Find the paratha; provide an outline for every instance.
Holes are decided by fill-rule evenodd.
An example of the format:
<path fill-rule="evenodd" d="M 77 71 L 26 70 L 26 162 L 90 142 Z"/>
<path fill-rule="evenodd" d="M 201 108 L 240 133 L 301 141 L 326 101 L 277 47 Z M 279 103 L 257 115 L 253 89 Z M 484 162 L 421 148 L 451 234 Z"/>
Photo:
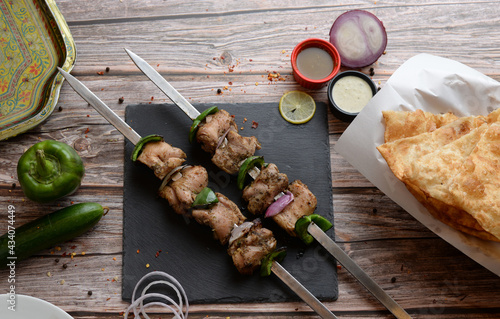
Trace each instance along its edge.
<path fill-rule="evenodd" d="M 432 132 L 428 132 L 416 135 L 411 137 L 403 138 L 378 146 L 377 148 L 386 161 L 397 178 L 401 179 L 406 171 L 411 168 L 408 164 L 424 155 L 432 152 L 447 144 L 452 142 L 487 122 L 483 116 L 472 116 L 461 118 L 439 128 Z"/>
<path fill-rule="evenodd" d="M 413 112 L 387 110 L 389 111 L 382 111 L 385 123 L 385 130 L 384 137 L 386 143 L 399 139 L 416 135 L 427 132 L 431 132 L 459 118 L 450 112 L 445 114 L 434 114 L 420 110 L 417 110 Z"/>
<path fill-rule="evenodd" d="M 480 116 L 460 118 L 433 131 L 418 134 L 411 137 L 402 138 L 380 145 L 378 149 L 397 178 L 404 182 L 409 191 L 423 204 L 432 216 L 453 228 L 486 240 L 500 241 L 500 121 L 500 108 L 486 117 Z"/>

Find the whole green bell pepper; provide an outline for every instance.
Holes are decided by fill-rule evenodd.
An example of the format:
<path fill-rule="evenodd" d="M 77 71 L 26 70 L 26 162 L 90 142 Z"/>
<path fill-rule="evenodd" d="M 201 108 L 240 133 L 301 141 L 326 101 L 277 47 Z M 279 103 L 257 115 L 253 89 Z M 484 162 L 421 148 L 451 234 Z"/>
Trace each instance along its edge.
<path fill-rule="evenodd" d="M 25 195 L 30 199 L 37 202 L 49 202 L 71 194 L 79 188 L 85 171 L 82 159 L 72 147 L 62 142 L 51 140 L 48 140 L 37 143 L 32 146 L 20 157 L 17 168 L 18 179 Z"/>

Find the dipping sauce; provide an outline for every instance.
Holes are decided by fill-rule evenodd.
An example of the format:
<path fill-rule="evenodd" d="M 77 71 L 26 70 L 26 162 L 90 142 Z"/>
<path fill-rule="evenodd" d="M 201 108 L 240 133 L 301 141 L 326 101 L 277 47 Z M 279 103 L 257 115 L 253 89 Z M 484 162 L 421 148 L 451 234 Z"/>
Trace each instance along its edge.
<path fill-rule="evenodd" d="M 373 96 L 372 89 L 368 83 L 362 79 L 356 76 L 349 75 L 341 78 L 334 84 L 331 94 L 333 100 L 338 107 L 349 113 L 356 113 L 360 112 Z"/>
<path fill-rule="evenodd" d="M 332 72 L 334 68 L 334 63 L 332 58 L 329 53 L 324 50 L 320 48 L 314 47 L 310 47 L 301 51 L 297 56 L 296 62 L 299 72 L 306 77 L 313 80 L 320 80 L 325 78 L 329 76 Z"/>

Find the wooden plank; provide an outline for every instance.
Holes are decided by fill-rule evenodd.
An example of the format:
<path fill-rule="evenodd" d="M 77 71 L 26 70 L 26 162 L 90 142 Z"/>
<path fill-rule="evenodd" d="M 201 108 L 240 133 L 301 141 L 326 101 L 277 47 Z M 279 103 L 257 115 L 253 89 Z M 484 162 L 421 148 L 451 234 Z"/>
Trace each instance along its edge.
<path fill-rule="evenodd" d="M 421 52 L 444 56 L 464 63 L 500 81 L 500 58 L 495 39 L 500 38 L 500 10 L 495 1 L 378 1 L 345 1 L 336 4 L 326 0 L 310 1 L 196 1 L 160 0 L 88 1 L 57 0 L 58 5 L 69 24 L 77 45 L 78 57 L 73 73 L 123 118 L 125 104 L 169 102 L 167 98 L 139 72 L 122 49 L 128 47 L 151 63 L 192 103 L 278 102 L 284 92 L 297 89 L 307 91 L 318 101 L 327 102 L 326 88 L 317 91 L 303 90 L 291 77 L 290 54 L 295 44 L 308 37 L 328 38 L 329 28 L 337 16 L 350 9 L 363 9 L 373 12 L 384 22 L 389 38 L 387 50 L 377 63 L 361 70 L 367 74 L 373 66 L 375 83 L 382 87 L 394 71 L 407 59 Z M 110 213 L 90 232 L 68 243 L 41 252 L 17 269 L 17 291 L 45 299 L 70 312 L 75 319 L 119 318 L 128 304 L 120 301 L 123 161 L 123 138 L 65 83 L 56 111 L 41 125 L 27 133 L 0 143 L 0 231 L 5 232 L 6 207 L 10 204 L 16 206 L 16 222 L 23 223 L 72 202 L 97 201 L 110 207 Z M 331 154 L 336 233 L 342 248 L 416 318 L 495 318 L 500 314 L 499 293 L 500 282 L 498 278 L 433 234 L 379 191 L 332 149 Z M 24 198 L 16 178 L 16 162 L 25 149 L 41 139 L 57 139 L 75 147 L 84 160 L 87 172 L 81 189 L 69 197 L 48 205 L 32 203 Z M 317 318 L 304 303 L 193 305 L 191 318 Z M 343 269 L 339 269 L 340 300 L 328 304 L 339 318 L 393 318 Z M 329 114 L 330 150 L 348 125 Z M 268 81 L 269 72 L 279 72 L 285 81 Z M 7 291 L 7 282 L 1 280 L 0 290 Z M 1 269 L 0 278 L 6 278 L 7 271 Z M 123 105 L 117 101 L 124 96 Z"/>

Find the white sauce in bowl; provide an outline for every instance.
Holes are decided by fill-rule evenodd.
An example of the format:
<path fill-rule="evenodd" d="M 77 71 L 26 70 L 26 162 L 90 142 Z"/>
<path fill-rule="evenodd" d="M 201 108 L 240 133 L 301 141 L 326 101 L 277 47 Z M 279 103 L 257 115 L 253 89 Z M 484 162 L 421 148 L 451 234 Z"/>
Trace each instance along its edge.
<path fill-rule="evenodd" d="M 362 79 L 356 76 L 349 75 L 341 78 L 334 84 L 331 94 L 332 94 L 332 98 L 336 105 L 343 110 L 350 113 L 356 113 L 360 112 L 373 96 L 372 90 L 369 84 Z"/>

